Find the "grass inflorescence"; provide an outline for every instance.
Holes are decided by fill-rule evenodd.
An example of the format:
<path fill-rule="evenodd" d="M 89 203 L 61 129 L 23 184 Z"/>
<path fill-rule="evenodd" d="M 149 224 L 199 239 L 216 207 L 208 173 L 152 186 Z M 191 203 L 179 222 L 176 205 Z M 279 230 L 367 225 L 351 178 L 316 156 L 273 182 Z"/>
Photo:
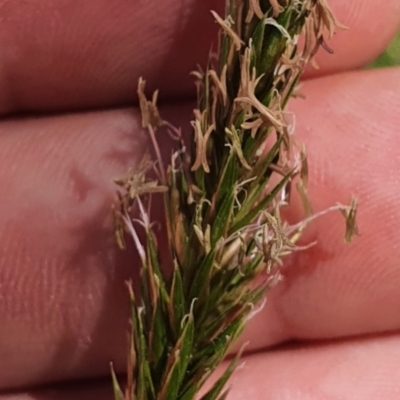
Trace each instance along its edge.
<path fill-rule="evenodd" d="M 179 132 L 161 118 L 156 106 L 157 94 L 149 101 L 144 94 L 145 82 L 141 79 L 138 91 L 144 127 L 148 130 L 156 158 L 153 163 L 147 155 L 137 170 L 128 177 L 116 182 L 121 186 L 120 203 L 115 212 L 117 242 L 123 247 L 128 232 L 136 247 L 142 263 L 140 296 L 130 287 L 132 307 L 132 335 L 129 348 L 127 386 L 123 393 L 114 375 L 115 398 L 119 400 L 193 400 L 203 384 L 221 362 L 266 293 L 279 279 L 283 256 L 304 248 L 296 244 L 305 226 L 314 218 L 307 194 L 308 168 L 305 148 L 297 144 L 294 135 L 293 117 L 284 109 L 294 93 L 305 66 L 311 61 L 320 47 L 327 49 L 324 36 L 331 36 L 338 24 L 324 0 L 227 0 L 225 16 L 211 12 L 220 29 L 218 54 L 212 54 L 206 67 L 193 73 L 197 80 L 197 105 L 192 123 L 192 136 L 186 141 Z M 163 269 L 148 209 L 152 195 L 159 192 L 163 196 L 169 255 L 172 272 L 168 273 Z M 293 186 L 297 188 L 304 204 L 306 219 L 292 226 L 281 219 L 280 210 L 288 204 Z M 219 379 L 201 400 L 226 399 L 225 385 L 239 359 L 237 355 Z M 160 155 L 158 133 L 167 130 L 175 143 L 175 150 L 167 164 Z M 347 222 L 347 239 L 355 232 L 355 202 L 349 207 L 337 206 L 345 215 Z M 139 214 L 139 222 L 130 216 L 133 206 Z M 149 171 L 156 171 L 156 179 L 149 178 Z"/>

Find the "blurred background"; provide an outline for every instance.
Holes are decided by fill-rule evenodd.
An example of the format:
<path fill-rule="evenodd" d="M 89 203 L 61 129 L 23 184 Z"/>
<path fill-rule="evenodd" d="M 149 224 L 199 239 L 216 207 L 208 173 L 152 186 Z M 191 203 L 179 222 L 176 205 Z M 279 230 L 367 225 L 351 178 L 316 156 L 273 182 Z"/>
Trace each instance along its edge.
<path fill-rule="evenodd" d="M 400 65 L 400 31 L 396 37 L 382 55 L 369 66 L 372 68 L 379 68 L 383 67 L 396 65 Z"/>

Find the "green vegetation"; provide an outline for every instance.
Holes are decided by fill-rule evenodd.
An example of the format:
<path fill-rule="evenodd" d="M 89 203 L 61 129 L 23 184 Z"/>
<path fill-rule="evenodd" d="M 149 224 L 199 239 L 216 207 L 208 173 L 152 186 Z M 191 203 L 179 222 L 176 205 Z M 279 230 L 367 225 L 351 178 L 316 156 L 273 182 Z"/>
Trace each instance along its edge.
<path fill-rule="evenodd" d="M 380 68 L 389 66 L 400 65 L 400 31 L 395 38 L 391 43 L 384 53 L 376 60 L 371 64 L 371 68 Z"/>

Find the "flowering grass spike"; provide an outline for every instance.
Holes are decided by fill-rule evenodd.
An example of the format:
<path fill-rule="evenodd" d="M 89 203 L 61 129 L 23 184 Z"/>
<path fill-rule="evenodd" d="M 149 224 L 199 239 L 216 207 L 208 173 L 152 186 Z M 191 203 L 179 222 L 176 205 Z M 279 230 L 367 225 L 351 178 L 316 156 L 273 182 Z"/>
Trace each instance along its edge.
<path fill-rule="evenodd" d="M 225 17 L 211 12 L 220 28 L 218 53 L 211 55 L 205 69 L 194 73 L 198 87 L 197 105 L 192 123 L 192 137 L 187 140 L 159 116 L 156 104 L 157 92 L 150 101 L 144 95 L 145 82 L 140 80 L 138 89 L 143 126 L 147 128 L 156 158 L 155 163 L 146 155 L 137 171 L 117 182 L 121 186 L 119 206 L 115 210 L 116 238 L 121 247 L 125 246 L 125 235 L 129 235 L 137 248 L 142 264 L 140 297 L 130 288 L 132 307 L 132 334 L 129 351 L 126 389 L 122 391 L 114 374 L 115 399 L 124 400 L 191 400 L 197 397 L 201 387 L 224 358 L 267 291 L 280 279 L 281 259 L 294 251 L 305 249 L 296 244 L 305 226 L 314 218 L 307 196 L 308 168 L 305 149 L 298 145 L 293 136 L 293 118 L 284 110 L 307 63 L 311 62 L 319 47 L 328 49 L 323 36 L 331 36 L 339 25 L 324 0 L 227 0 Z M 171 272 L 167 273 L 162 267 L 149 213 L 151 196 L 157 193 L 163 196 Z M 291 226 L 280 217 L 280 209 L 288 205 L 291 191 L 295 185 L 303 201 L 306 219 Z M 239 354 L 201 400 L 225 399 L 228 393 L 224 388 L 237 363 Z M 168 164 L 160 156 L 159 143 L 161 131 L 168 131 L 175 142 L 175 150 Z M 355 200 L 350 207 L 338 205 L 347 221 L 347 240 L 355 233 Z M 130 216 L 133 207 L 140 214 L 139 221 Z M 156 179 L 149 179 L 150 171 L 156 172 Z"/>

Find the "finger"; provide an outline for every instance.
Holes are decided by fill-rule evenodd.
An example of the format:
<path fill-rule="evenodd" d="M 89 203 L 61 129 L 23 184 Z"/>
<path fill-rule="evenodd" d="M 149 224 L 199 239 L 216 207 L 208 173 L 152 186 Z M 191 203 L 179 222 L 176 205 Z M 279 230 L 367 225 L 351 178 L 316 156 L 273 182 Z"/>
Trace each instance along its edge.
<path fill-rule="evenodd" d="M 400 340 L 398 336 L 366 339 L 316 345 L 258 353 L 243 357 L 244 365 L 236 371 L 230 382 L 232 388 L 228 398 L 232 400 L 248 398 L 273 400 L 284 399 L 305 399 L 309 400 L 332 399 L 340 399 L 347 400 L 380 398 L 390 400 L 398 399 L 398 384 L 400 377 L 398 366 L 398 361 L 400 354 Z"/>
<path fill-rule="evenodd" d="M 238 368 L 229 382 L 230 390 L 229 398 L 233 400 L 247 398 L 253 399 L 260 398 L 271 400 L 285 398 L 318 400 L 326 398 L 355 399 L 385 398 L 389 400 L 398 398 L 398 383 L 400 376 L 397 366 L 400 353 L 399 336 L 385 337 L 299 347 L 292 347 L 269 352 L 263 352 L 245 356 L 240 360 L 244 363 Z M 112 398 L 110 381 L 90 384 L 76 385 L 70 383 L 45 390 L 34 390 L 27 392 L 0 396 L 0 400 L 31 400 L 38 399 L 55 400 L 74 399 L 79 400 L 106 399 Z M 211 381 L 203 388 L 203 393 L 211 387 Z M 226 368 L 226 364 L 221 366 L 220 373 Z"/>
<path fill-rule="evenodd" d="M 352 399 L 356 398 L 365 399 L 373 398 L 398 399 L 397 383 L 400 378 L 398 370 L 399 337 L 378 338 L 317 345 L 258 353 L 242 357 L 242 366 L 237 369 L 229 383 L 230 387 L 229 398 L 233 400 L 245 398 L 261 398 L 271 400 L 285 398 L 318 400 L 326 398 Z M 112 398 L 110 381 L 76 385 L 69 383 L 65 385 L 43 390 L 34 390 L 27 392 L 0 396 L 0 400 L 31 400 L 38 399 L 55 400 L 74 399 L 78 400 L 105 399 Z M 207 382 L 203 392 L 210 388 L 212 382 Z M 219 372 L 223 371 L 226 365 L 222 365 Z"/>
<path fill-rule="evenodd" d="M 68 382 L 67 384 L 55 385 L 51 387 L 42 389 L 34 389 L 21 392 L 17 392 L 0 395 L 0 400 L 108 400 L 113 399 L 112 386 L 110 378 L 105 379 L 87 383 L 82 383 Z"/>
<path fill-rule="evenodd" d="M 107 1 L 85 2 L 73 0 L 54 2 L 47 0 L 36 0 L 28 2 L 15 1 L 2 4 L 2 23 L 0 27 L 0 37 L 3 44 L 0 48 L 0 114 L 18 111 L 49 111 L 109 107 L 130 103 L 136 99 L 135 93 L 138 77 L 144 75 L 154 88 L 159 88 L 163 99 L 192 96 L 194 92 L 193 80 L 188 74 L 199 64 L 204 66 L 211 42 L 216 46 L 216 27 L 208 10 L 223 11 L 223 1 L 176 1 L 170 0 L 139 2 L 133 3 L 127 0 Z M 400 8 L 398 0 L 387 0 L 384 7 L 374 0 L 361 0 L 354 2 L 343 0 L 332 0 L 331 4 L 339 19 L 351 29 L 347 32 L 339 32 L 334 40 L 328 44 L 336 51 L 335 55 L 322 54 L 317 60 L 321 66 L 319 73 L 326 73 L 360 66 L 377 56 L 384 48 L 400 24 Z"/>
<path fill-rule="evenodd" d="M 288 262 L 284 272 L 284 280 L 270 293 L 265 309 L 252 320 L 243 340 L 250 340 L 254 347 L 262 347 L 290 339 L 320 339 L 398 330 L 400 326 L 400 293 L 398 289 L 400 284 L 399 248 L 397 244 L 400 213 L 398 206 L 398 195 L 400 188 L 398 178 L 398 157 L 400 116 L 397 111 L 400 107 L 400 92 L 394 83 L 400 80 L 400 69 L 355 73 L 311 81 L 304 85 L 307 101 L 294 101 L 292 106 L 298 120 L 297 129 L 308 148 L 310 169 L 310 195 L 316 211 L 325 209 L 339 201 L 345 204 L 353 194 L 359 199 L 359 223 L 361 234 L 351 245 L 343 245 L 344 222 L 339 213 L 328 215 L 314 222 L 308 229 L 303 241 L 307 243 L 317 240 L 317 245 L 306 251 L 296 253 Z M 300 216 L 300 210 L 294 220 Z"/>
<path fill-rule="evenodd" d="M 111 205 L 117 201 L 114 179 L 126 176 L 129 169 L 135 169 L 147 149 L 147 137 L 140 127 L 141 117 L 137 111 L 127 110 L 112 111 L 32 119 L 1 121 L 0 126 L 0 284 L 1 290 L 0 313 L 0 389 L 20 388 L 72 379 L 80 379 L 109 375 L 109 362 L 113 362 L 117 372 L 125 369 L 129 315 L 129 302 L 126 281 L 131 279 L 138 284 L 139 260 L 131 245 L 127 251 L 118 250 L 114 240 Z M 175 111 L 180 115 L 189 115 L 189 109 L 181 107 Z M 174 114 L 166 111 L 163 115 L 174 123 Z M 151 220 L 160 221 L 161 216 L 154 213 Z"/>
<path fill-rule="evenodd" d="M 1 123 L 0 210 L 0 284 L 1 288 L 0 315 L 0 351 L 2 358 L 0 373 L 0 388 L 9 388 L 83 377 L 108 374 L 110 361 L 115 361 L 117 369 L 123 369 L 127 339 L 129 310 L 125 281 L 133 276 L 137 262 L 136 253 L 119 251 L 115 246 L 112 231 L 111 204 L 116 202 L 116 186 L 112 180 L 125 175 L 129 168 L 135 167 L 143 152 L 143 139 L 138 128 L 139 117 L 128 110 L 22 121 L 6 121 Z"/>
<path fill-rule="evenodd" d="M 58 2 L 47 0 L 34 0 L 29 2 L 17 1 L 1 5 L 2 20 L 0 35 L 4 44 L 0 47 L 0 114 L 16 111 L 47 111 L 110 107 L 130 103 L 134 100 L 138 78 L 143 75 L 151 84 L 153 89 L 159 88 L 163 96 L 184 96 L 194 92 L 193 80 L 188 74 L 199 64 L 205 64 L 212 40 L 216 37 L 217 28 L 210 14 L 211 9 L 221 10 L 223 1 L 205 0 L 176 1 L 172 0 L 146 1 L 117 0 L 110 2 L 106 0 L 89 1 L 69 0 Z"/>
<path fill-rule="evenodd" d="M 390 7 L 383 10 L 381 5 L 373 0 L 352 2 L 345 0 L 338 0 L 334 1 L 329 1 L 338 19 L 347 29 L 338 29 L 333 39 L 327 41 L 327 45 L 335 53 L 332 55 L 325 51 L 321 50 L 316 57 L 317 69 L 308 68 L 306 72 L 305 78 L 314 78 L 318 76 L 327 75 L 346 70 L 354 69 L 365 66 L 381 54 L 399 30 L 400 26 L 400 3 L 395 0 L 391 3 L 384 3 Z M 380 20 L 381 16 L 385 20 Z"/>

